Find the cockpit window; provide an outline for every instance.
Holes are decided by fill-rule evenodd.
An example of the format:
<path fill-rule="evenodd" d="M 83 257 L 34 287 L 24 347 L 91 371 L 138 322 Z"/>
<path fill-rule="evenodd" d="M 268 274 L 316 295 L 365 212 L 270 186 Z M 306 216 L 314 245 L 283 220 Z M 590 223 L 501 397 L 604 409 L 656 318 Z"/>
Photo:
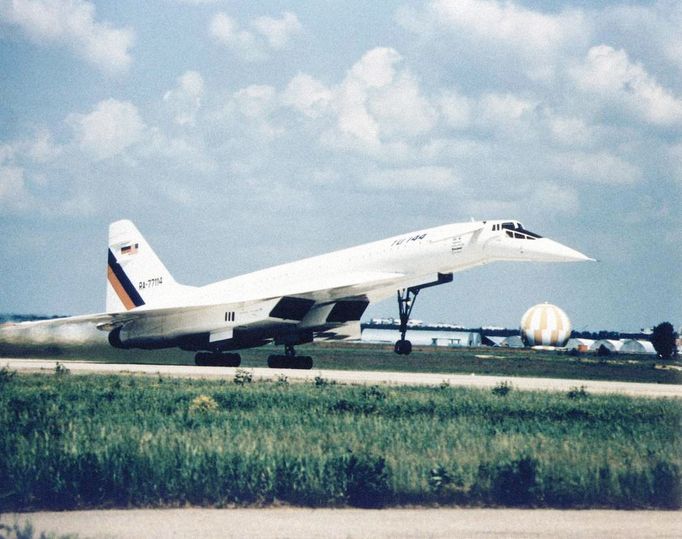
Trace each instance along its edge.
<path fill-rule="evenodd" d="M 502 224 L 502 229 L 504 229 L 506 234 L 508 237 L 516 239 L 533 240 L 541 238 L 541 236 L 535 233 L 525 229 L 521 223 L 515 222 L 506 222 Z"/>

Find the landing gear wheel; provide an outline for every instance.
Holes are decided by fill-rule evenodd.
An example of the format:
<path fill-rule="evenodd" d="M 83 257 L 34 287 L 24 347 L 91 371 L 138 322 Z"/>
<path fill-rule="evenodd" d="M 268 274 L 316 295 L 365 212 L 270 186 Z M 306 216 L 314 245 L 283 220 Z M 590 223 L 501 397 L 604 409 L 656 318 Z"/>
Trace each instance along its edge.
<path fill-rule="evenodd" d="M 410 340 L 401 339 L 396 342 L 394 349 L 395 353 L 402 355 L 409 355 L 412 350 L 412 344 Z"/>
<path fill-rule="evenodd" d="M 234 367 L 238 367 L 241 363 L 241 358 L 239 354 L 229 353 L 225 354 L 217 352 L 212 353 L 210 352 L 200 352 L 195 355 L 195 362 L 197 366 L 213 366 Z"/>
<path fill-rule="evenodd" d="M 291 369 L 300 369 L 307 370 L 311 369 L 313 365 L 313 361 L 312 357 L 308 356 L 273 355 L 268 356 L 268 368 Z"/>
<path fill-rule="evenodd" d="M 406 339 L 407 328 L 411 313 L 417 296 L 422 289 L 444 284 L 452 281 L 453 277 L 452 273 L 443 274 L 438 272 L 436 281 L 429 282 L 397 291 L 397 297 L 399 310 L 400 324 L 399 329 L 401 337 L 395 344 L 394 351 L 400 355 L 409 355 L 412 350 L 412 345 L 410 341 Z"/>

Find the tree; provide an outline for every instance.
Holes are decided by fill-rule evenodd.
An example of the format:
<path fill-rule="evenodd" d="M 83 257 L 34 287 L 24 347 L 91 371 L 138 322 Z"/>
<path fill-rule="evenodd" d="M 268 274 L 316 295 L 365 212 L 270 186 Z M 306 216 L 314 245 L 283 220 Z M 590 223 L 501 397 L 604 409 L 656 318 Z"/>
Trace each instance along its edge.
<path fill-rule="evenodd" d="M 677 335 L 674 331 L 672 324 L 668 322 L 662 322 L 654 328 L 650 340 L 660 358 L 665 359 L 671 359 L 672 357 L 677 355 L 676 341 Z"/>

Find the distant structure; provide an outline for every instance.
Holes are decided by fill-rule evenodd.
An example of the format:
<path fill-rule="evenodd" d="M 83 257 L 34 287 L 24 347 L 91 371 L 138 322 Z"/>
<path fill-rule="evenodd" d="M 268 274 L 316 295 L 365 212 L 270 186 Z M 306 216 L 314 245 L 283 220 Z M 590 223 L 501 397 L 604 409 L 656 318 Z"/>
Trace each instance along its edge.
<path fill-rule="evenodd" d="M 565 312 L 557 306 L 547 303 L 532 306 L 524 315 L 521 320 L 521 338 L 526 346 L 544 346 L 563 347 L 567 342 L 571 334 L 571 323 Z"/>

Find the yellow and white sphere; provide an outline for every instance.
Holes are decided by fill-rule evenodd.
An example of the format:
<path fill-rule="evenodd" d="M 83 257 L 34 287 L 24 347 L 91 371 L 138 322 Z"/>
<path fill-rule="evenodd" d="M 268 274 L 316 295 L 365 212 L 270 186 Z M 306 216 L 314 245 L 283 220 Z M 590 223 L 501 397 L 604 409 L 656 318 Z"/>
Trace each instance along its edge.
<path fill-rule="evenodd" d="M 521 335 L 522 339 L 527 346 L 551 346 L 560 347 L 564 346 L 570 337 L 571 331 L 571 323 L 565 312 L 560 308 L 554 305 L 547 303 L 532 306 L 523 316 L 521 322 Z"/>

